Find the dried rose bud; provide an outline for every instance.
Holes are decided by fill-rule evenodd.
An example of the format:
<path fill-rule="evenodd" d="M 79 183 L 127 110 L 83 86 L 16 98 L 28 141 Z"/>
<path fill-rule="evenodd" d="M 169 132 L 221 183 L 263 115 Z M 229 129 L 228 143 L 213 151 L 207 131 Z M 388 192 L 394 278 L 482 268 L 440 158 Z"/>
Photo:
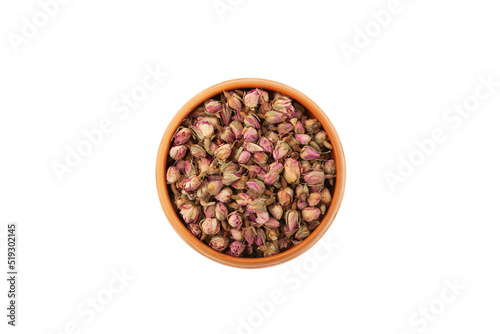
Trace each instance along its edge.
<path fill-rule="evenodd" d="M 201 200 L 208 200 L 208 199 L 210 196 L 210 194 L 207 187 L 208 183 L 209 182 L 205 180 L 197 191 L 196 194 L 197 197 Z"/>
<path fill-rule="evenodd" d="M 326 187 L 322 189 L 320 193 L 321 197 L 321 202 L 327 204 L 331 203 L 332 197 L 329 190 Z"/>
<path fill-rule="evenodd" d="M 284 122 L 286 118 L 286 115 L 281 112 L 272 110 L 271 111 L 267 111 L 265 114 L 265 121 L 270 124 L 276 124 Z"/>
<path fill-rule="evenodd" d="M 256 213 L 256 218 L 255 223 L 259 225 L 260 226 L 264 224 L 269 221 L 270 217 L 269 218 L 269 214 L 267 210 L 263 211 L 261 211 Z"/>
<path fill-rule="evenodd" d="M 273 171 L 266 174 L 266 175 L 264 178 L 264 183 L 268 185 L 273 185 L 277 183 L 280 179 L 280 177 L 279 173 Z"/>
<path fill-rule="evenodd" d="M 305 238 L 310 235 L 310 232 L 307 226 L 303 225 L 301 226 L 300 226 L 296 234 L 295 233 L 295 238 L 301 240 Z"/>
<path fill-rule="evenodd" d="M 196 206 L 191 202 L 185 202 L 180 208 L 180 213 L 183 218 L 183 219 L 186 224 L 193 223 L 197 221 L 198 221 L 201 216 L 200 207 Z"/>
<path fill-rule="evenodd" d="M 317 220 L 320 216 L 321 215 L 321 211 L 319 208 L 313 207 L 307 207 L 302 210 L 302 217 L 304 221 L 311 222 Z"/>
<path fill-rule="evenodd" d="M 237 111 L 241 111 L 242 107 L 241 102 L 241 98 L 239 95 L 232 91 L 227 92 L 223 91 L 224 95 L 227 100 L 228 106 L 233 109 Z"/>
<path fill-rule="evenodd" d="M 196 135 L 200 140 L 204 140 L 206 138 L 212 138 L 215 130 L 213 125 L 209 122 L 205 121 L 198 121 L 194 124 L 190 126 L 191 129 Z"/>
<path fill-rule="evenodd" d="M 240 122 L 236 121 L 232 121 L 229 125 L 230 130 L 231 130 L 234 135 L 236 139 L 240 139 L 242 136 L 243 129 L 243 125 Z"/>
<path fill-rule="evenodd" d="M 266 229 L 266 233 L 267 239 L 272 240 L 278 240 L 279 234 L 279 233 L 278 229 Z"/>
<path fill-rule="evenodd" d="M 243 228 L 243 236 L 248 244 L 253 244 L 255 239 L 255 231 L 253 227 Z"/>
<path fill-rule="evenodd" d="M 230 155 L 232 151 L 231 148 L 230 144 L 225 144 L 220 146 L 215 150 L 214 155 L 220 160 L 226 160 Z"/>
<path fill-rule="evenodd" d="M 292 104 L 292 102 L 290 98 L 282 94 L 277 93 L 275 94 L 275 98 L 272 102 L 272 105 L 273 109 L 280 111 L 286 112 L 288 114 L 292 115 L 294 112 L 294 108 Z"/>
<path fill-rule="evenodd" d="M 302 160 L 298 163 L 300 164 L 301 174 L 304 174 L 310 171 L 311 169 L 311 165 L 309 161 L 305 160 Z"/>
<path fill-rule="evenodd" d="M 258 140 L 259 136 L 256 129 L 253 127 L 245 127 L 243 130 L 243 137 L 245 142 L 254 142 Z"/>
<path fill-rule="evenodd" d="M 266 228 L 274 228 L 278 229 L 280 226 L 280 222 L 276 219 L 272 217 L 269 217 L 269 220 L 264 224 Z"/>
<path fill-rule="evenodd" d="M 264 114 L 269 111 L 272 110 L 272 106 L 271 103 L 267 102 L 265 102 L 260 105 L 259 109 L 262 114 Z"/>
<path fill-rule="evenodd" d="M 254 153 L 253 159 L 256 163 L 261 165 L 266 164 L 268 160 L 268 156 L 266 153 L 262 152 L 258 152 Z"/>
<path fill-rule="evenodd" d="M 250 153 L 261 152 L 264 150 L 259 146 L 256 144 L 250 142 L 246 142 L 245 145 L 246 150 L 250 152 Z"/>
<path fill-rule="evenodd" d="M 305 129 L 302 123 L 303 122 L 298 121 L 295 125 L 294 128 L 294 132 L 297 134 L 303 134 L 305 133 Z"/>
<path fill-rule="evenodd" d="M 321 194 L 317 192 L 315 192 L 310 194 L 307 200 L 308 204 L 312 207 L 315 206 L 320 202 L 321 198 Z"/>
<path fill-rule="evenodd" d="M 324 184 L 325 176 L 324 172 L 320 170 L 314 170 L 310 172 L 309 172 L 304 175 L 304 179 L 307 184 L 309 185 L 313 185 Z"/>
<path fill-rule="evenodd" d="M 234 240 L 241 241 L 243 240 L 243 235 L 241 230 L 239 229 L 233 228 L 229 230 L 229 232 L 231 236 Z"/>
<path fill-rule="evenodd" d="M 291 237 L 298 229 L 299 218 L 299 214 L 298 211 L 294 210 L 290 210 L 285 213 L 285 222 L 286 222 L 284 230 L 285 234 L 287 237 Z"/>
<path fill-rule="evenodd" d="M 193 235 L 198 238 L 201 236 L 202 232 L 200 228 L 197 224 L 193 223 L 187 225 L 188 228 Z"/>
<path fill-rule="evenodd" d="M 186 181 L 184 190 L 185 189 L 187 191 L 194 191 L 198 189 L 201 185 L 201 181 L 197 175 L 189 177 Z"/>
<path fill-rule="evenodd" d="M 327 160 L 324 165 L 324 170 L 325 174 L 330 175 L 334 175 L 336 172 L 336 168 L 335 161 L 333 160 Z"/>
<path fill-rule="evenodd" d="M 219 193 L 215 196 L 213 197 L 217 200 L 221 202 L 226 203 L 229 201 L 231 196 L 233 192 L 230 187 L 226 187 L 222 189 L 221 189 Z"/>
<path fill-rule="evenodd" d="M 309 194 L 309 190 L 307 185 L 303 184 L 298 184 L 295 190 L 296 194 L 296 195 L 298 198 L 306 200 L 308 198 Z"/>
<path fill-rule="evenodd" d="M 270 140 L 273 144 L 274 145 L 276 145 L 279 139 L 279 138 L 278 134 L 272 131 L 270 131 L 266 136 L 266 138 Z"/>
<path fill-rule="evenodd" d="M 178 162 L 177 160 L 175 165 L 179 171 L 183 171 L 185 166 L 186 161 L 183 160 L 179 160 Z"/>
<path fill-rule="evenodd" d="M 170 157 L 175 160 L 181 160 L 185 155 L 187 151 L 187 147 L 183 145 L 179 146 L 175 146 L 170 149 Z"/>
<path fill-rule="evenodd" d="M 277 220 L 279 220 L 282 218 L 283 214 L 283 209 L 280 204 L 276 203 L 273 204 L 269 206 L 269 211 L 273 217 Z"/>
<path fill-rule="evenodd" d="M 239 193 L 241 194 L 238 194 L 239 199 L 236 199 L 236 203 L 240 206 L 245 206 L 249 204 L 253 201 L 251 197 L 244 193 Z"/>
<path fill-rule="evenodd" d="M 298 161 L 294 159 L 290 158 L 289 158 L 285 160 L 284 168 L 284 172 L 283 176 L 288 183 L 292 184 L 298 181 L 300 177 L 300 169 Z"/>
<path fill-rule="evenodd" d="M 266 202 L 264 199 L 260 198 L 253 200 L 248 204 L 247 208 L 247 212 L 252 213 L 254 213 L 261 212 L 266 210 Z"/>
<path fill-rule="evenodd" d="M 249 165 L 251 166 L 247 166 L 248 174 L 248 175 L 250 178 L 254 178 L 255 176 L 261 172 L 262 168 L 260 166 L 256 165 Z"/>
<path fill-rule="evenodd" d="M 197 162 L 200 174 L 205 174 L 209 171 L 209 167 L 210 163 L 208 159 L 204 158 L 199 158 Z"/>
<path fill-rule="evenodd" d="M 310 191 L 313 192 L 321 192 L 324 187 L 324 184 L 319 184 L 315 185 L 311 185 L 310 187 Z"/>
<path fill-rule="evenodd" d="M 245 245 L 244 245 L 239 241 L 233 241 L 231 245 L 230 246 L 230 255 L 235 256 L 237 257 L 241 255 L 245 249 Z"/>
<path fill-rule="evenodd" d="M 185 204 L 191 202 L 185 198 L 181 197 L 175 200 L 175 204 L 178 209 L 182 209 L 180 208 Z"/>
<path fill-rule="evenodd" d="M 216 180 L 208 183 L 207 188 L 210 194 L 210 195 L 214 196 L 218 194 L 219 194 L 220 190 L 222 189 L 223 183 L 221 180 Z"/>
<path fill-rule="evenodd" d="M 238 158 L 238 163 L 242 164 L 246 164 L 249 160 L 251 156 L 251 153 L 245 150 L 243 150 L 240 154 Z"/>
<path fill-rule="evenodd" d="M 293 131 L 294 129 L 293 125 L 290 123 L 280 123 L 278 126 L 278 133 L 281 135 L 289 133 Z"/>
<path fill-rule="evenodd" d="M 244 99 L 244 103 L 247 107 L 251 108 L 255 108 L 257 107 L 259 103 L 265 103 L 269 101 L 269 96 L 267 92 L 263 90 L 257 88 L 250 91 L 250 92 L 246 93 Z"/>
<path fill-rule="evenodd" d="M 166 179 L 167 183 L 172 184 L 177 182 L 180 178 L 180 173 L 178 169 L 176 167 L 172 166 L 168 168 L 166 175 Z"/>
<path fill-rule="evenodd" d="M 193 161 L 186 161 L 186 163 L 184 169 L 185 174 L 189 177 L 194 176 L 198 174 L 198 171 L 196 165 Z"/>
<path fill-rule="evenodd" d="M 317 119 L 307 119 L 306 121 L 305 119 L 304 125 L 307 132 L 311 134 L 314 134 L 318 132 L 320 128 L 320 125 Z"/>
<path fill-rule="evenodd" d="M 204 106 L 205 112 L 209 113 L 210 114 L 214 114 L 220 112 L 222 109 L 222 103 L 219 101 L 212 99 L 208 99 L 207 101 L 206 99 Z"/>
<path fill-rule="evenodd" d="M 263 137 L 259 140 L 259 146 L 265 151 L 269 153 L 272 153 L 273 149 L 273 142 L 267 138 Z"/>
<path fill-rule="evenodd" d="M 228 211 L 226 207 L 223 203 L 219 202 L 216 204 L 215 211 L 215 217 L 220 221 L 226 220 L 228 213 Z"/>
<path fill-rule="evenodd" d="M 206 152 L 204 148 L 199 145 L 195 144 L 189 147 L 191 154 L 194 157 L 201 158 L 205 158 L 206 156 Z"/>
<path fill-rule="evenodd" d="M 289 187 L 285 187 L 281 189 L 280 189 L 277 194 L 277 199 L 281 206 L 285 207 L 285 208 L 290 206 L 291 203 L 293 198 L 293 190 Z"/>
<path fill-rule="evenodd" d="M 282 141 L 278 141 L 278 142 L 273 152 L 273 157 L 275 160 L 279 160 L 283 158 L 287 157 L 290 152 L 290 148 L 288 144 L 286 142 Z"/>
<path fill-rule="evenodd" d="M 174 145 L 176 146 L 184 144 L 191 138 L 191 131 L 187 128 L 181 128 L 174 136 Z"/>
<path fill-rule="evenodd" d="M 224 127 L 221 133 L 220 134 L 220 138 L 226 142 L 229 143 L 233 143 L 235 140 L 236 139 L 234 135 L 229 127 Z"/>
<path fill-rule="evenodd" d="M 278 244 L 279 248 L 283 250 L 284 249 L 288 248 L 290 244 L 290 240 L 285 237 L 283 237 L 278 240 Z"/>
<path fill-rule="evenodd" d="M 258 247 L 258 250 L 263 253 L 261 254 L 265 257 L 266 257 L 278 254 L 279 252 L 278 245 L 271 242 L 267 242 L 267 243 L 263 245 Z"/>
<path fill-rule="evenodd" d="M 315 134 L 313 139 L 315 143 L 319 145 L 323 145 L 324 142 L 328 140 L 328 139 L 327 135 L 325 131 L 320 131 Z"/>
<path fill-rule="evenodd" d="M 281 174 L 284 169 L 284 168 L 283 164 L 278 161 L 275 161 L 269 165 L 269 172 L 278 172 L 276 173 Z"/>
<path fill-rule="evenodd" d="M 322 154 L 309 146 L 304 146 L 306 147 L 303 147 L 300 153 L 300 157 L 305 160 L 310 160 L 319 159 L 321 155 Z"/>
<path fill-rule="evenodd" d="M 308 205 L 308 204 L 307 200 L 299 199 L 297 201 L 297 209 L 301 210 L 307 207 Z"/>
<path fill-rule="evenodd" d="M 256 128 L 257 129 L 261 129 L 261 126 L 259 118 L 254 114 L 249 114 L 244 120 L 244 124 L 247 126 Z"/>
<path fill-rule="evenodd" d="M 225 237 L 218 236 L 214 237 L 210 240 L 209 245 L 210 247 L 219 252 L 221 252 L 225 250 L 228 246 L 229 242 L 229 239 L 226 237 Z"/>
<path fill-rule="evenodd" d="M 229 185 L 241 178 L 241 174 L 233 172 L 234 171 L 226 171 L 228 172 L 224 172 L 223 176 L 222 181 L 224 185 Z"/>
<path fill-rule="evenodd" d="M 252 179 L 248 181 L 247 180 L 246 184 L 248 188 L 252 190 L 256 193 L 260 195 L 264 193 L 265 189 L 265 186 L 263 182 L 259 180 L 255 179 Z"/>
<path fill-rule="evenodd" d="M 257 230 L 256 228 L 255 244 L 256 246 L 260 246 L 264 244 L 266 240 L 266 235 L 263 229 L 259 228 Z"/>
<path fill-rule="evenodd" d="M 311 140 L 311 136 L 307 134 L 296 134 L 295 137 L 298 142 L 303 145 L 307 145 Z"/>
<path fill-rule="evenodd" d="M 234 211 L 227 216 L 227 220 L 230 226 L 234 228 L 239 229 L 243 223 L 241 215 L 236 211 Z"/>
<path fill-rule="evenodd" d="M 207 218 L 200 223 L 200 227 L 203 232 L 204 233 L 208 235 L 213 235 L 217 234 L 220 230 L 220 224 L 218 220 L 214 218 Z"/>
<path fill-rule="evenodd" d="M 233 111 L 232 109 L 227 107 L 226 105 L 222 105 L 222 110 L 219 115 L 223 123 L 223 125 L 228 126 L 230 123 L 232 119 Z"/>
<path fill-rule="evenodd" d="M 221 163 L 220 166 L 221 166 L 220 169 L 222 172 L 236 172 L 240 169 L 238 164 L 231 162 L 224 162 L 226 163 Z"/>

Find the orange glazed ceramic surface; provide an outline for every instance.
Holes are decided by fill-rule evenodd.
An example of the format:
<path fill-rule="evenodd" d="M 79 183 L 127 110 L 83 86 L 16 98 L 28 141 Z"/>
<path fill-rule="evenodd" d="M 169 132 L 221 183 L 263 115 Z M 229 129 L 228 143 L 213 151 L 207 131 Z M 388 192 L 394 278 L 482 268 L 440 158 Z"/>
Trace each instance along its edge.
<path fill-rule="evenodd" d="M 346 175 L 344 154 L 340 140 L 334 127 L 324 112 L 310 99 L 300 92 L 284 84 L 264 79 L 246 78 L 248 79 L 235 79 L 217 84 L 199 93 L 186 103 L 177 113 L 166 129 L 159 148 L 156 165 L 156 183 L 161 206 L 170 223 L 179 236 L 194 249 L 206 257 L 225 265 L 243 268 L 259 268 L 272 266 L 286 262 L 302 254 L 312 247 L 325 233 L 332 223 L 339 209 L 345 190 Z M 273 256 L 256 258 L 235 257 L 224 253 L 217 252 L 194 236 L 183 223 L 177 213 L 172 202 L 166 181 L 166 165 L 172 137 L 181 123 L 192 111 L 206 100 L 223 92 L 238 89 L 252 89 L 260 88 L 285 94 L 303 105 L 309 111 L 308 115 L 318 119 L 328 136 L 333 147 L 332 156 L 336 163 L 336 170 L 337 176 L 335 180 L 332 202 L 319 226 L 306 238 L 301 243 Z"/>

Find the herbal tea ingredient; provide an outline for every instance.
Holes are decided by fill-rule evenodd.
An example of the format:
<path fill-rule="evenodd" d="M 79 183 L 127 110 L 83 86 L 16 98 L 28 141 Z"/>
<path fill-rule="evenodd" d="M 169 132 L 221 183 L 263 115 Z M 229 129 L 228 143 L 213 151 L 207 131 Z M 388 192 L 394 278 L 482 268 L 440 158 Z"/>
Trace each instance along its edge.
<path fill-rule="evenodd" d="M 275 255 L 303 241 L 320 223 L 332 199 L 327 183 L 333 187 L 336 174 L 335 161 L 331 159 L 332 145 L 317 119 L 307 117 L 305 107 L 279 92 L 271 92 L 273 99 L 269 99 L 270 92 L 257 88 L 247 91 L 238 90 L 229 91 L 207 100 L 186 118 L 173 137 L 167 164 L 166 181 L 170 186 L 174 204 L 181 218 L 191 233 L 217 251 L 240 257 L 259 257 Z"/>

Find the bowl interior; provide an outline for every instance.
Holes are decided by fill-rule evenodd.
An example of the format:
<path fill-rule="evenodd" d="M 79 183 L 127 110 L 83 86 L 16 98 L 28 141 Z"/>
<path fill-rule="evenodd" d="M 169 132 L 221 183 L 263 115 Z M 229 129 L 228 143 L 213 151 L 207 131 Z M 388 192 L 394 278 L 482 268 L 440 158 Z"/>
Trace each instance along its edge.
<path fill-rule="evenodd" d="M 201 254 L 220 263 L 231 266 L 245 268 L 254 268 L 271 266 L 285 262 L 298 256 L 313 246 L 324 234 L 331 224 L 339 208 L 343 196 L 345 185 L 345 162 L 342 147 L 336 131 L 327 116 L 315 103 L 302 93 L 284 84 L 264 79 L 236 79 L 215 85 L 199 93 L 184 105 L 174 117 L 164 134 L 158 153 L 156 168 L 156 178 L 158 193 L 162 207 L 168 219 L 175 230 L 184 241 Z M 257 258 L 249 258 L 237 257 L 217 252 L 197 238 L 190 232 L 178 216 L 171 200 L 172 196 L 165 179 L 167 159 L 173 135 L 184 119 L 197 107 L 207 99 L 229 90 L 251 88 L 261 88 L 266 90 L 279 92 L 288 96 L 304 106 L 308 116 L 318 119 L 328 136 L 333 147 L 331 154 L 336 163 L 336 170 L 337 176 L 334 180 L 334 186 L 327 185 L 332 195 L 332 201 L 319 226 L 306 238 L 301 243 L 273 256 Z"/>

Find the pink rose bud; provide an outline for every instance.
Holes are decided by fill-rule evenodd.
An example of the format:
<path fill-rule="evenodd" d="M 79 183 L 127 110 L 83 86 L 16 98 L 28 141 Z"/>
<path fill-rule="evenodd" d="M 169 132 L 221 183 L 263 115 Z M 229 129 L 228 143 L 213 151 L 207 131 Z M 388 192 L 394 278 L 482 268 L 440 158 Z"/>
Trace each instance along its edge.
<path fill-rule="evenodd" d="M 167 183 L 172 184 L 177 182 L 180 178 L 180 173 L 178 169 L 176 167 L 172 166 L 168 168 L 166 175 L 166 179 Z"/>
<path fill-rule="evenodd" d="M 276 124 L 284 122 L 286 118 L 285 114 L 282 114 L 284 113 L 272 110 L 271 111 L 267 111 L 265 114 L 265 121 L 270 124 Z"/>
<path fill-rule="evenodd" d="M 302 199 L 298 199 L 297 202 L 297 209 L 302 210 L 308 206 L 308 202 L 307 201 Z"/>
<path fill-rule="evenodd" d="M 228 247 L 229 243 L 229 239 L 226 237 L 225 237 L 218 236 L 214 237 L 210 240 L 209 245 L 210 247 L 219 252 L 221 252 L 225 250 Z"/>
<path fill-rule="evenodd" d="M 234 171 L 227 171 L 229 172 L 224 172 L 223 176 L 222 181 L 224 185 L 230 185 L 234 182 L 241 178 L 241 174 L 233 172 Z"/>
<path fill-rule="evenodd" d="M 250 153 L 261 152 L 264 150 L 259 146 L 256 144 L 250 142 L 246 142 L 245 145 L 246 150 L 250 152 Z"/>
<path fill-rule="evenodd" d="M 248 204 L 247 208 L 247 212 L 251 213 L 255 213 L 260 212 L 267 210 L 266 207 L 266 201 L 263 199 L 258 198 L 258 199 L 253 200 Z"/>
<path fill-rule="evenodd" d="M 206 156 L 206 152 L 202 146 L 195 144 L 195 145 L 191 145 L 189 148 L 192 156 L 198 158 L 205 158 Z"/>
<path fill-rule="evenodd" d="M 275 93 L 275 98 L 272 102 L 272 105 L 273 109 L 280 111 L 285 112 L 290 115 L 293 115 L 295 111 L 290 98 L 282 94 L 277 93 L 276 95 Z"/>
<path fill-rule="evenodd" d="M 320 184 L 318 185 L 312 185 L 310 188 L 310 190 L 312 193 L 317 192 L 321 192 L 324 187 L 324 184 Z"/>
<path fill-rule="evenodd" d="M 199 199 L 208 200 L 208 198 L 210 195 L 208 191 L 207 184 L 208 186 L 208 181 L 204 180 L 201 185 L 198 189 L 196 193 L 196 195 Z"/>
<path fill-rule="evenodd" d="M 217 234 L 220 230 L 220 224 L 218 220 L 214 218 L 207 218 L 200 223 L 200 227 L 203 232 L 204 233 L 208 235 L 213 235 Z"/>
<path fill-rule="evenodd" d="M 207 173 L 209 169 L 209 165 L 210 163 L 208 159 L 204 158 L 200 158 L 198 161 L 199 172 L 202 173 Z"/>
<path fill-rule="evenodd" d="M 264 224 L 270 220 L 269 214 L 267 210 L 265 211 L 257 212 L 256 215 L 256 223 L 260 226 Z"/>
<path fill-rule="evenodd" d="M 233 114 L 233 110 L 229 108 L 225 105 L 223 105 L 222 108 L 222 110 L 220 114 L 221 119 L 224 125 L 224 126 L 228 126 L 231 122 Z"/>
<path fill-rule="evenodd" d="M 264 178 L 264 183 L 268 185 L 273 185 L 277 183 L 280 179 L 280 177 L 279 173 L 275 172 L 268 172 Z"/>
<path fill-rule="evenodd" d="M 310 146 L 307 146 L 303 147 L 300 153 L 300 157 L 305 160 L 310 160 L 319 159 L 321 155 L 321 153 L 320 153 L 311 147 Z"/>
<path fill-rule="evenodd" d="M 226 142 L 228 143 L 232 143 L 235 141 L 235 137 L 230 128 L 228 127 L 224 127 L 220 135 L 220 138 Z"/>
<path fill-rule="evenodd" d="M 273 217 L 277 220 L 279 220 L 282 218 L 283 214 L 283 209 L 280 204 L 276 203 L 273 204 L 269 206 L 269 211 Z"/>
<path fill-rule="evenodd" d="M 304 175 L 304 181 L 309 185 L 313 186 L 317 185 L 324 184 L 325 179 L 325 175 L 323 171 L 319 170 L 314 170 L 310 172 L 309 172 Z"/>
<path fill-rule="evenodd" d="M 249 152 L 245 150 L 241 152 L 238 159 L 238 163 L 242 164 L 246 164 L 250 158 L 251 156 L 250 152 Z"/>
<path fill-rule="evenodd" d="M 239 229 L 243 223 L 241 215 L 236 211 L 234 211 L 227 216 L 227 220 L 230 226 L 236 229 Z"/>
<path fill-rule="evenodd" d="M 233 241 L 230 247 L 230 255 L 235 256 L 237 257 L 241 255 L 245 249 L 245 245 L 244 245 L 239 241 Z"/>
<path fill-rule="evenodd" d="M 286 236 L 289 237 L 293 235 L 298 229 L 299 217 L 299 213 L 295 210 L 290 210 L 285 213 L 285 226 L 284 231 Z"/>
<path fill-rule="evenodd" d="M 283 138 L 283 135 L 287 134 L 293 131 L 294 130 L 294 126 L 290 123 L 282 123 L 278 125 L 278 132 Z"/>
<path fill-rule="evenodd" d="M 265 186 L 263 182 L 259 180 L 255 179 L 250 179 L 252 180 L 247 181 L 246 186 L 247 184 L 247 187 L 255 192 L 260 195 L 262 195 L 263 194 L 265 190 Z"/>
<path fill-rule="evenodd" d="M 310 194 L 307 200 L 308 204 L 312 207 L 317 205 L 320 201 L 321 199 L 321 195 L 319 192 L 315 192 Z"/>
<path fill-rule="evenodd" d="M 269 221 L 264 224 L 266 228 L 270 228 L 272 229 L 279 228 L 280 226 L 280 222 L 276 219 L 272 217 L 269 217 Z"/>
<path fill-rule="evenodd" d="M 219 124 L 219 120 L 217 117 L 213 116 L 202 116 L 196 118 L 197 123 L 204 122 L 211 124 L 214 127 L 212 128 L 217 128 L 217 127 Z"/>
<path fill-rule="evenodd" d="M 321 210 L 319 208 L 313 207 L 307 207 L 302 210 L 302 219 L 308 222 L 312 222 L 313 221 L 318 220 L 321 214 Z"/>
<path fill-rule="evenodd" d="M 309 194 L 309 190 L 307 185 L 303 184 L 298 184 L 295 190 L 296 194 L 296 195 L 298 198 L 306 200 L 308 198 Z"/>
<path fill-rule="evenodd" d="M 207 188 L 210 194 L 210 195 L 214 196 L 218 194 L 222 188 L 223 184 L 222 180 L 216 180 L 208 183 Z"/>
<path fill-rule="evenodd" d="M 220 112 L 222 109 L 222 103 L 219 101 L 213 99 L 209 99 L 205 101 L 204 107 L 206 112 L 210 114 L 214 114 Z"/>
<path fill-rule="evenodd" d="M 336 168 L 335 161 L 333 160 L 327 160 L 324 165 L 324 170 L 325 174 L 330 175 L 334 175 L 336 172 Z"/>
<path fill-rule="evenodd" d="M 229 232 L 231 236 L 234 240 L 241 241 L 243 240 L 243 235 L 241 230 L 234 228 L 233 228 L 229 230 Z"/>
<path fill-rule="evenodd" d="M 253 244 L 255 239 L 255 231 L 253 227 L 243 228 L 243 236 L 248 244 Z"/>
<path fill-rule="evenodd" d="M 202 232 L 200 228 L 197 224 L 193 223 L 187 225 L 188 228 L 193 235 L 198 238 L 201 236 Z"/>
<path fill-rule="evenodd" d="M 273 142 L 270 140 L 264 137 L 262 137 L 259 141 L 259 146 L 265 151 L 269 153 L 272 153 L 273 149 Z"/>
<path fill-rule="evenodd" d="M 304 125 L 307 132 L 311 134 L 314 134 L 318 132 L 320 128 L 320 125 L 317 119 L 307 119 L 306 121 L 305 119 Z"/>
<path fill-rule="evenodd" d="M 250 196 L 244 193 L 240 193 L 239 195 L 238 193 L 239 199 L 236 199 L 236 203 L 240 206 L 245 206 L 251 203 L 253 200 Z"/>
<path fill-rule="evenodd" d="M 180 213 L 183 218 L 183 219 L 186 224 L 193 223 L 199 220 L 199 219 L 201 215 L 200 209 L 197 205 L 196 207 L 192 202 L 185 202 L 180 208 Z"/>
<path fill-rule="evenodd" d="M 239 95 L 232 91 L 228 91 L 230 92 L 224 92 L 224 95 L 227 100 L 228 106 L 233 109 L 237 111 L 241 111 L 242 107 L 241 102 L 241 97 L 239 97 Z"/>
<path fill-rule="evenodd" d="M 252 127 L 245 127 L 243 130 L 243 137 L 245 142 L 254 142 L 258 140 L 259 136 L 256 129 Z"/>
<path fill-rule="evenodd" d="M 270 131 L 269 133 L 268 131 L 267 137 L 266 135 L 267 139 L 268 139 L 274 144 L 272 145 L 276 145 L 279 139 L 279 138 L 278 134 L 272 131 Z"/>
<path fill-rule="evenodd" d="M 319 145 L 323 145 L 325 141 L 329 140 L 328 139 L 327 135 L 325 131 L 319 131 L 314 135 L 314 139 L 313 139 L 315 143 Z"/>
<path fill-rule="evenodd" d="M 198 173 L 196 165 L 193 161 L 186 161 L 185 167 L 184 170 L 185 174 L 189 177 L 197 175 Z"/>
<path fill-rule="evenodd" d="M 215 205 L 208 205 L 210 206 L 206 206 L 204 209 L 205 218 L 214 218 L 215 216 Z"/>
<path fill-rule="evenodd" d="M 257 128 L 255 129 L 260 129 L 261 127 L 259 118 L 254 114 L 248 114 L 244 119 L 244 124 L 247 126 Z"/>
<path fill-rule="evenodd" d="M 295 233 L 295 238 L 301 240 L 305 238 L 310 235 L 310 231 L 308 230 L 307 226 L 303 225 L 301 226 L 300 226 L 296 234 Z"/>
<path fill-rule="evenodd" d="M 170 157 L 175 160 L 181 160 L 185 155 L 187 151 L 187 147 L 183 145 L 179 146 L 175 146 L 170 149 Z"/>
<path fill-rule="evenodd" d="M 284 168 L 284 172 L 283 176 L 288 183 L 291 184 L 295 183 L 299 180 L 300 176 L 300 169 L 298 161 L 294 159 L 290 158 L 289 158 L 285 160 Z"/>
<path fill-rule="evenodd" d="M 284 187 L 279 190 L 277 194 L 277 199 L 280 205 L 286 208 L 287 207 L 289 207 L 293 199 L 293 190 L 289 187 Z"/>
<path fill-rule="evenodd" d="M 184 144 L 191 138 L 191 131 L 187 128 L 183 128 L 177 132 L 174 136 L 174 145 L 176 146 Z"/>
<path fill-rule="evenodd" d="M 298 121 L 295 125 L 294 128 L 294 132 L 297 134 L 303 134 L 305 133 L 305 129 L 302 123 L 303 122 Z"/>
<path fill-rule="evenodd" d="M 248 173 L 248 177 L 253 178 L 259 173 L 261 172 L 262 168 L 260 166 L 256 165 L 249 165 L 251 166 L 247 166 Z"/>
<path fill-rule="evenodd" d="M 194 191 L 198 189 L 201 185 L 201 181 L 197 175 L 189 177 L 186 181 L 184 190 L 185 189 L 187 191 Z"/>
<path fill-rule="evenodd" d="M 243 129 L 243 125 L 240 122 L 236 121 L 232 121 L 229 125 L 229 127 L 234 135 L 236 139 L 240 139 L 242 136 Z"/>
<path fill-rule="evenodd" d="M 226 220 L 228 213 L 228 211 L 226 207 L 223 203 L 219 202 L 216 204 L 215 213 L 215 217 L 220 221 Z"/>
<path fill-rule="evenodd" d="M 255 241 L 255 245 L 258 246 L 260 246 L 264 244 L 266 240 L 266 235 L 263 229 L 259 228 L 256 231 Z"/>
<path fill-rule="evenodd" d="M 269 97 L 267 92 L 259 89 L 258 88 L 252 90 L 245 95 L 244 100 L 245 105 L 250 108 L 255 108 L 257 107 L 259 103 L 265 103 L 269 101 Z"/>
<path fill-rule="evenodd" d="M 209 122 L 205 121 L 198 121 L 193 125 L 191 125 L 191 129 L 196 135 L 200 140 L 204 140 L 206 138 L 212 138 L 214 134 L 215 130 L 213 125 Z"/>
<path fill-rule="evenodd" d="M 320 193 L 321 197 L 321 202 L 324 203 L 329 204 L 331 202 L 332 198 L 332 197 L 329 190 L 327 188 L 323 188 Z"/>
<path fill-rule="evenodd" d="M 267 229 L 266 232 L 267 238 L 274 241 L 274 240 L 278 240 L 279 234 L 279 230 L 277 229 Z"/>
<path fill-rule="evenodd" d="M 281 174 L 284 169 L 284 168 L 283 164 L 278 161 L 275 161 L 269 165 L 269 172 L 278 172 L 276 173 Z"/>
<path fill-rule="evenodd" d="M 282 141 L 278 141 L 278 142 L 273 152 L 273 157 L 275 160 L 279 160 L 283 158 L 287 157 L 291 150 L 289 146 L 286 142 Z"/>
<path fill-rule="evenodd" d="M 231 149 L 231 145 L 229 144 L 225 144 L 220 146 L 215 150 L 214 155 L 220 160 L 226 160 L 230 156 L 232 151 Z"/>
<path fill-rule="evenodd" d="M 230 187 L 225 187 L 215 196 L 213 197 L 217 200 L 221 202 L 226 203 L 229 201 L 231 196 L 233 192 Z"/>
<path fill-rule="evenodd" d="M 263 114 L 267 113 L 267 112 L 272 110 L 272 106 L 271 103 L 267 102 L 261 104 L 260 109 L 261 113 Z"/>
<path fill-rule="evenodd" d="M 307 134 L 296 134 L 295 137 L 298 142 L 303 145 L 307 145 L 311 140 L 311 136 Z"/>
<path fill-rule="evenodd" d="M 175 165 L 179 171 L 183 171 L 184 170 L 186 161 L 182 160 L 178 160 L 180 161 L 177 161 Z"/>
<path fill-rule="evenodd" d="M 268 156 L 266 153 L 262 152 L 258 152 L 254 153 L 253 159 L 256 163 L 261 165 L 266 164 L 268 160 Z"/>

